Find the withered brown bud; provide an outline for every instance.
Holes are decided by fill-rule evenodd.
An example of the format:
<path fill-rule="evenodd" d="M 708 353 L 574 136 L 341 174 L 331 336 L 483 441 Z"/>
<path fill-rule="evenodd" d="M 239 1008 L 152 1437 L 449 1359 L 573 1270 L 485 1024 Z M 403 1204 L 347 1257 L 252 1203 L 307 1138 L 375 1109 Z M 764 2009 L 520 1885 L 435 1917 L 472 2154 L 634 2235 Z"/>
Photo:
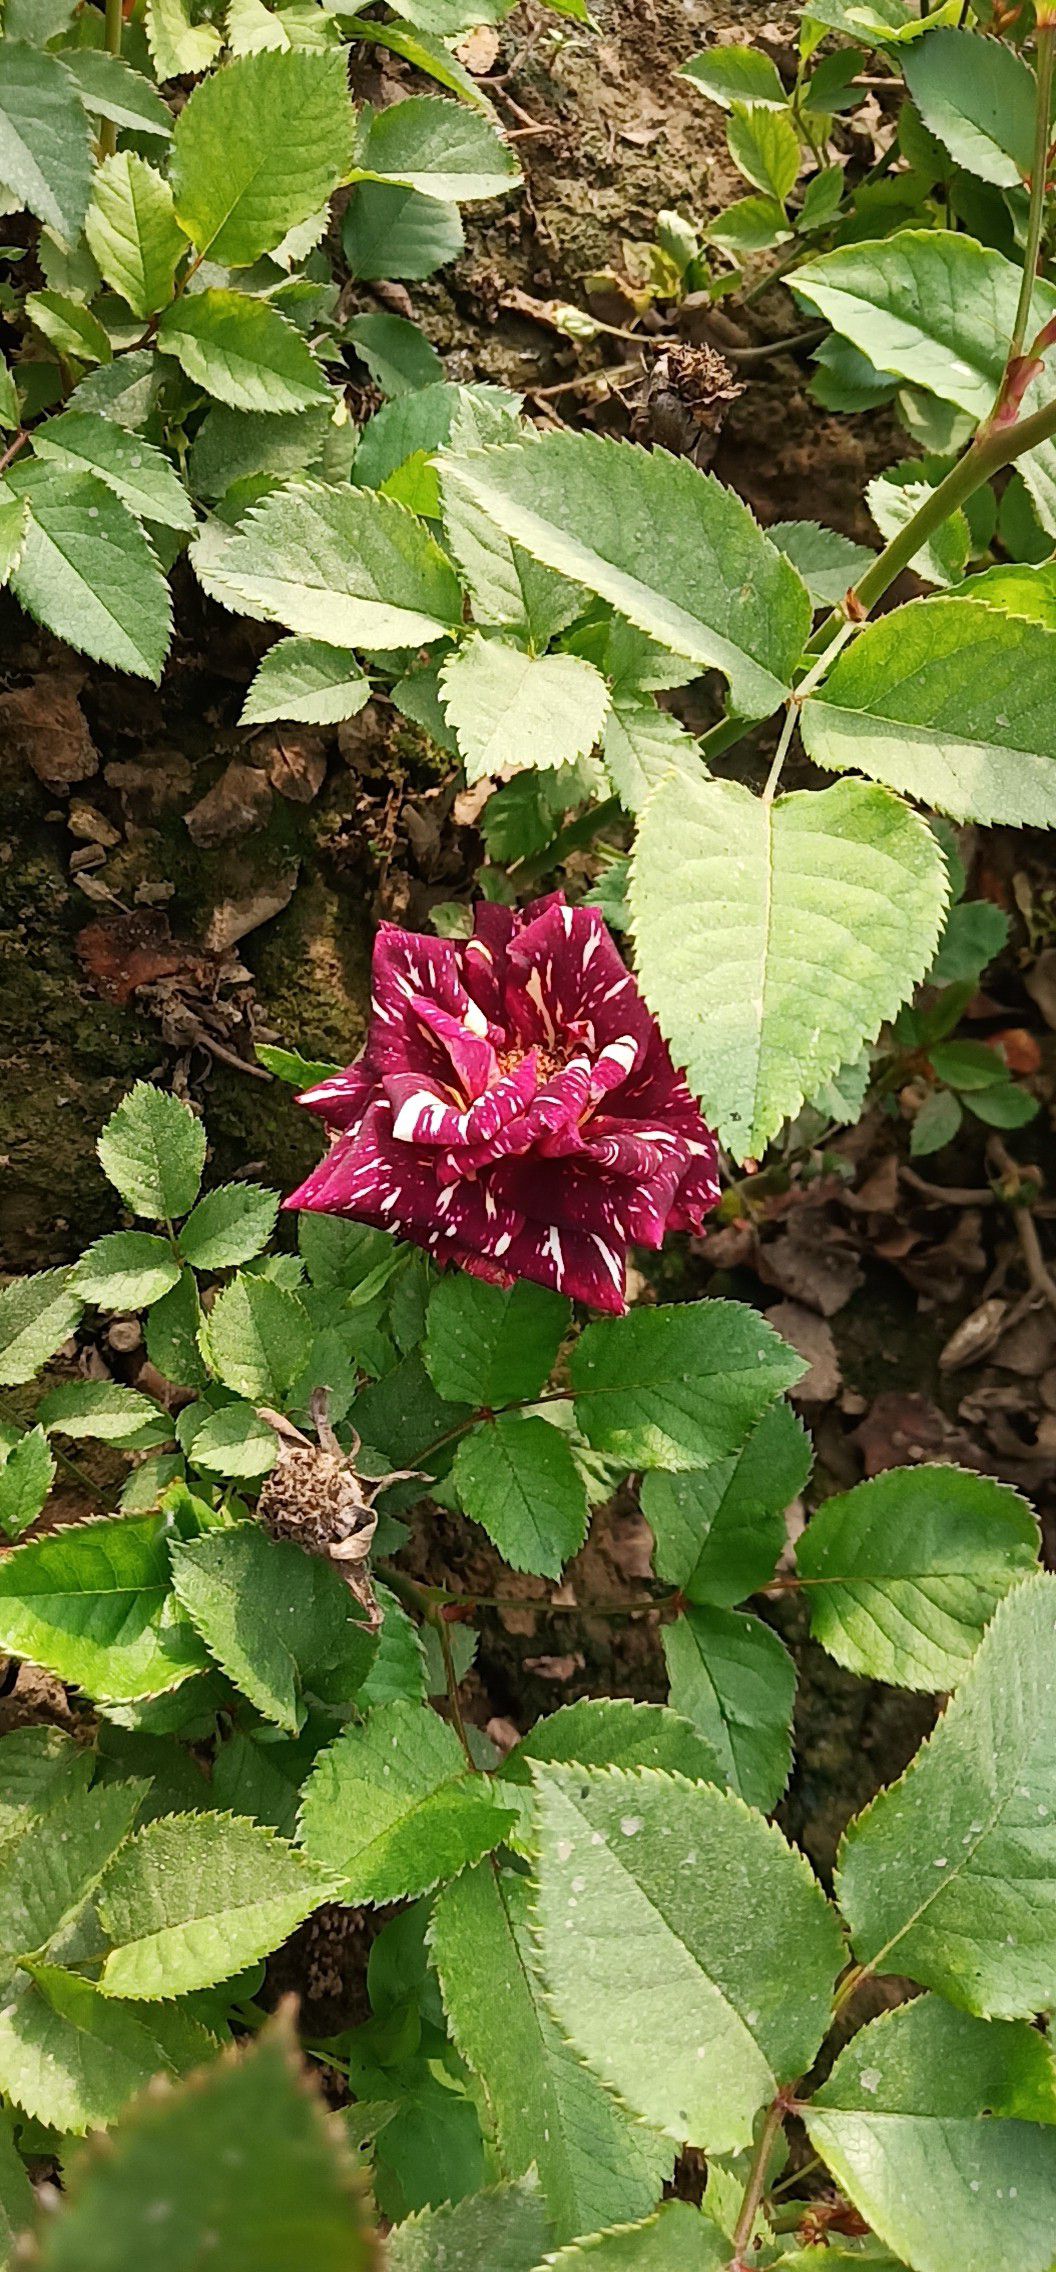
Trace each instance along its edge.
<path fill-rule="evenodd" d="M 378 1522 L 371 1500 L 380 1486 L 377 1481 L 366 1482 L 357 1475 L 351 1463 L 340 1454 L 311 1445 L 280 1439 L 279 1458 L 262 1485 L 257 1508 L 258 1520 L 273 1538 L 293 1542 L 308 1552 L 330 1560 L 365 1610 L 372 1625 L 380 1621 L 368 1567 L 370 1549 Z"/>
<path fill-rule="evenodd" d="M 657 358 L 649 374 L 632 424 L 632 438 L 690 458 L 699 467 L 707 467 L 713 458 L 728 407 L 744 390 L 720 352 L 707 345 L 694 346 L 675 343 L 668 346 Z"/>

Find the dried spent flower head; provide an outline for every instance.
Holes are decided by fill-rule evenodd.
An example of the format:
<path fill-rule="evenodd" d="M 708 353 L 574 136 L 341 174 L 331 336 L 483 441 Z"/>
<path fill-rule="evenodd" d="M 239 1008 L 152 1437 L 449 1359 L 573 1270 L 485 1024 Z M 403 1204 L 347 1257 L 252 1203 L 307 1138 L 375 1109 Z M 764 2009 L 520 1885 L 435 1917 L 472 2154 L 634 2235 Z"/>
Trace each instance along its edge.
<path fill-rule="evenodd" d="M 477 905 L 473 938 L 461 943 L 382 926 L 375 941 L 371 1024 L 361 1058 L 299 1099 L 326 1122 L 332 1137 L 330 1152 L 285 1205 L 353 1218 L 410 1238 L 434 1256 L 502 1286 L 528 1278 L 609 1312 L 623 1312 L 628 1245 L 659 1247 L 668 1228 L 698 1230 L 719 1196 L 715 1143 L 602 919 L 554 894 L 521 912 L 491 904 Z"/>
<path fill-rule="evenodd" d="M 391 1483 L 417 1476 L 417 1471 L 396 1471 L 378 1478 L 363 1478 L 355 1469 L 361 1441 L 355 1435 L 346 1454 L 329 1422 L 327 1391 L 315 1391 L 311 1408 L 320 1442 L 312 1443 L 283 1415 L 261 1406 L 261 1414 L 278 1433 L 279 1447 L 275 1465 L 264 1479 L 257 1505 L 257 1518 L 271 1537 L 296 1544 L 309 1553 L 330 1560 L 365 1611 L 372 1628 L 380 1623 L 381 1614 L 373 1591 L 369 1559 L 378 1519 L 373 1501 Z"/>

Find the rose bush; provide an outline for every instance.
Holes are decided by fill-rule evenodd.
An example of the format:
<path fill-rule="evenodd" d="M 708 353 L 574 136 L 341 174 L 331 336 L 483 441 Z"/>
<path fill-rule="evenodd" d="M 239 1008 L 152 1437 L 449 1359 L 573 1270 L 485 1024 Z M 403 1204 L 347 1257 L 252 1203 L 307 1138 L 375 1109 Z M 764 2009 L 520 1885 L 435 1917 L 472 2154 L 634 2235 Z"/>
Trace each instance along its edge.
<path fill-rule="evenodd" d="M 398 1233 L 493 1283 L 529 1278 L 607 1311 L 623 1311 L 628 1246 L 659 1247 L 668 1228 L 698 1230 L 719 1195 L 714 1141 L 600 915 L 554 894 L 521 911 L 479 904 L 472 938 L 462 944 L 382 925 L 374 949 L 371 1027 L 361 1058 L 299 1099 L 325 1121 L 333 1140 L 325 1159 L 285 1203 L 290 1207 L 342 1215 Z"/>

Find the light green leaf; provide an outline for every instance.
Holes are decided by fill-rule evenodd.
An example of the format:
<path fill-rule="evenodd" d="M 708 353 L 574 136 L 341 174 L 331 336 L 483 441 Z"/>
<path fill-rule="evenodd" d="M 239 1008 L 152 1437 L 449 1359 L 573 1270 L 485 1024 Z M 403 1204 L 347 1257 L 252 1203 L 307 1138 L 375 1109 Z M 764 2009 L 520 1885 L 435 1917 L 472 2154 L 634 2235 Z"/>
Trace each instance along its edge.
<path fill-rule="evenodd" d="M 696 740 L 687 732 L 676 717 L 645 695 L 635 699 L 614 700 L 605 720 L 602 744 L 602 757 L 614 789 L 625 809 L 638 814 L 660 781 L 675 771 L 683 779 L 702 782 L 708 775 Z"/>
<path fill-rule="evenodd" d="M 828 2024 L 832 1989 L 844 1956 L 838 1922 L 804 1859 L 733 1794 L 654 1770 L 592 1769 L 537 1767 L 539 1854 L 536 1916 L 541 1958 L 554 2013 L 574 2047 L 622 2098 L 670 2136 L 721 2155 L 748 2145 L 758 2111 L 810 2066 Z M 791 1972 L 784 1952 L 796 1949 Z"/>
<path fill-rule="evenodd" d="M 33 1378 L 66 1339 L 75 1331 L 85 1306 L 72 1285 L 72 1270 L 55 1269 L 11 1281 L 0 1290 L 0 1386 L 19 1385 Z"/>
<path fill-rule="evenodd" d="M 207 1661 L 201 1642 L 173 1603 L 167 1546 L 167 1523 L 163 1515 L 151 1513 L 140 1516 L 108 1518 L 69 1527 L 16 1548 L 0 1562 L 0 1646 L 38 1664 L 100 1701 L 123 1703 L 172 1690 Z"/>
<path fill-rule="evenodd" d="M 532 2176 L 423 2211 L 391 2229 L 386 2238 L 387 2272 L 536 2272 L 548 2248 L 549 2228 L 545 2202 L 536 2178 Z"/>
<path fill-rule="evenodd" d="M 177 1597 L 218 1663 L 264 1717 L 295 1735 L 305 1721 L 307 1691 L 347 1705 L 368 1673 L 376 1648 L 357 1603 L 332 1564 L 284 1540 L 273 1540 L 255 1523 L 247 1522 L 212 1531 L 172 1548 L 173 1580 Z M 217 1435 L 224 1412 L 205 1424 Z M 246 1472 L 261 1473 L 263 1461 Z M 197 1438 L 192 1457 L 198 1459 Z"/>
<path fill-rule="evenodd" d="M 867 484 L 866 501 L 875 524 L 886 541 L 892 539 L 911 521 L 920 506 L 930 497 L 937 482 L 930 480 L 920 460 L 909 459 L 893 464 Z M 959 509 L 950 514 L 915 553 L 908 564 L 923 581 L 943 587 L 956 585 L 962 581 L 972 548 L 971 534 L 965 513 Z"/>
<path fill-rule="evenodd" d="M 589 1516 L 587 1492 L 567 1437 L 541 1417 L 506 1413 L 474 1429 L 459 1444 L 454 1464 L 454 1483 L 465 1512 L 482 1525 L 510 1567 L 556 1578 L 585 1540 Z"/>
<path fill-rule="evenodd" d="M 158 79 L 164 81 L 177 77 L 197 75 L 207 70 L 218 54 L 222 44 L 221 33 L 209 22 L 192 22 L 190 0 L 145 0 L 145 24 L 148 43 Z"/>
<path fill-rule="evenodd" d="M 443 1397 L 491 1407 L 532 1397 L 544 1388 L 572 1320 L 571 1302 L 550 1290 L 524 1281 L 503 1289 L 460 1272 L 441 1277 L 430 1295 L 424 1357 L 432 1381 Z"/>
<path fill-rule="evenodd" d="M 725 2272 L 729 2261 L 729 2242 L 706 2214 L 682 2200 L 667 2200 L 655 2216 L 641 2222 L 594 2235 L 561 2250 L 546 2259 L 547 2272 L 690 2272 Z M 838 2265 L 831 2265 L 828 2272 L 838 2272 Z"/>
<path fill-rule="evenodd" d="M 304 1788 L 299 1835 L 310 1858 L 340 1886 L 340 1898 L 350 1903 L 378 1903 L 418 1895 L 476 1861 L 499 1843 L 511 1818 L 491 1783 L 469 1769 L 455 1732 L 426 1706 L 398 1701 L 374 1709 L 361 1726 L 348 1730 L 318 1758 Z"/>
<path fill-rule="evenodd" d="M 562 433 L 497 447 L 444 464 L 444 500 L 468 494 L 501 532 L 545 564 L 599 594 L 662 645 L 706 668 L 715 666 L 729 678 L 734 707 L 748 716 L 764 716 L 780 702 L 807 634 L 811 612 L 808 596 L 793 568 L 777 553 L 739 499 L 686 461 L 587 434 Z"/>
<path fill-rule="evenodd" d="M 150 2012 L 106 1997 L 90 1982 L 58 1967 L 40 1966 L 30 1984 L 0 2012 L 0 2085 L 32 2118 L 60 2131 L 78 2134 L 116 2122 L 133 2096 L 144 2091 L 160 2074 L 171 2080 L 187 2073 L 215 2051 L 215 2041 L 191 2014 L 177 2006 Z"/>
<path fill-rule="evenodd" d="M 1022 1574 L 1036 1567 L 1039 1545 L 1038 1524 L 1028 1504 L 1014 1491 L 988 1477 L 950 1467 L 929 1465 L 889 1470 L 822 1504 L 797 1544 L 797 1566 L 810 1604 L 813 1635 L 838 1661 L 864 1677 L 915 1688 L 948 1689 L 958 1681 L 996 1605 Z"/>
<path fill-rule="evenodd" d="M 20 1959 L 42 1958 L 77 1915 L 130 1831 L 145 1786 L 115 1783 L 90 1790 L 55 1779 L 46 1793 L 44 1806 L 28 1820 L 15 1847 L 7 1849 L 0 1898 L 0 1969 L 7 1987 Z"/>
<path fill-rule="evenodd" d="M 180 1231 L 180 1255 L 197 1270 L 214 1271 L 244 1263 L 260 1253 L 268 1244 L 277 1218 L 278 1194 L 250 1182 L 221 1187 L 207 1194 L 197 1204 Z"/>
<path fill-rule="evenodd" d="M 997 2017 L 1029 2016 L 1056 2003 L 1056 1685 L 1053 1681 L 1053 1637 L 1056 1630 L 1056 1578 L 1040 1575 L 1023 1579 L 999 1606 L 937 1729 L 901 1778 L 849 1827 L 841 1853 L 838 1894 L 859 1958 L 876 1970 L 904 1974 L 971 2011 Z"/>
<path fill-rule="evenodd" d="M 112 351 L 109 337 L 99 321 L 83 303 L 58 291 L 46 289 L 28 294 L 25 304 L 26 313 L 37 328 L 56 349 L 59 356 L 89 363 L 104 364 L 110 362 Z"/>
<path fill-rule="evenodd" d="M 767 1812 L 775 1806 L 787 1783 L 791 1762 L 791 1723 L 795 1694 L 795 1665 L 777 1635 L 756 1617 L 697 1603 L 663 1630 L 663 1642 L 673 1706 L 694 1724 L 716 1752 L 724 1779 L 749 1804 Z"/>
<path fill-rule="evenodd" d="M 1023 56 L 1005 44 L 965 28 L 939 28 L 913 46 L 904 60 L 905 81 L 926 127 L 943 144 L 958 165 L 983 180 L 1007 189 L 1029 180 L 1033 162 L 1033 133 L 1036 97 L 1036 78 Z"/>
<path fill-rule="evenodd" d="M 678 1587 L 690 1600 L 728 1607 L 744 1599 L 769 1581 L 785 1543 L 785 1511 L 806 1485 L 811 1466 L 811 1444 L 800 1422 L 783 1401 L 766 1411 L 738 1452 L 705 1468 L 685 1473 L 652 1472 L 643 1479 L 640 1507 L 656 1538 L 654 1561 L 657 1576 Z"/>
<path fill-rule="evenodd" d="M 708 226 L 705 232 L 707 239 L 727 252 L 734 261 L 788 242 L 792 234 L 783 207 L 773 199 L 759 195 L 748 195 L 725 207 Z"/>
<path fill-rule="evenodd" d="M 105 1994 L 138 1998 L 172 1997 L 222 1981 L 275 1948 L 327 1897 L 327 1881 L 296 1850 L 265 1827 L 242 1817 L 190 1814 L 159 1819 L 145 1826 L 120 1852 L 105 1875 L 97 1899 L 99 1919 L 112 1945 L 99 1980 Z"/>
<path fill-rule="evenodd" d="M 20 559 L 10 578 L 11 588 L 27 612 L 57 635 L 95 659 L 158 683 L 171 634 L 171 597 L 155 553 L 135 518 L 102 481 L 92 474 L 74 472 L 40 461 L 14 465 L 5 478 L 11 490 L 28 501 L 30 515 Z"/>
<path fill-rule="evenodd" d="M 102 275 L 138 316 L 146 317 L 167 306 L 172 296 L 176 266 L 188 249 L 186 236 L 175 219 L 171 189 L 161 175 L 140 156 L 124 151 L 109 156 L 96 171 L 85 227 L 88 242 Z"/>
<path fill-rule="evenodd" d="M 262 1478 L 275 1464 L 278 1454 L 276 1433 L 251 1404 L 236 1402 L 212 1414 L 195 1433 L 190 1457 L 195 1468 L 227 1478 Z"/>
<path fill-rule="evenodd" d="M 169 140 L 172 135 L 172 117 L 166 105 L 148 79 L 124 58 L 101 49 L 66 47 L 60 59 L 76 83 L 83 104 L 90 118 L 101 117 L 143 135 Z"/>
<path fill-rule="evenodd" d="M 508 640 L 475 632 L 449 657 L 440 674 L 441 698 L 448 722 L 456 734 L 469 785 L 489 776 L 506 779 L 518 771 L 541 765 L 557 767 L 589 754 L 601 732 L 610 701 L 605 681 L 590 663 L 570 654 L 530 655 Z"/>
<path fill-rule="evenodd" d="M 42 2239 L 41 2272 L 127 2272 L 128 2265 L 150 2266 L 150 2272 L 185 2272 L 213 2257 L 230 2272 L 371 2272 L 377 2256 L 361 2185 L 320 2097 L 306 2088 L 290 2024 L 279 2020 L 237 2053 L 212 2062 L 187 2090 L 144 2095 L 104 2155 L 87 2155 L 64 2173 L 64 2209 L 49 2221 Z M 158 2030 L 170 2015 L 154 2013 L 141 2018 Z"/>
<path fill-rule="evenodd" d="M 220 603 L 288 627 L 308 639 L 380 650 L 418 645 L 461 625 L 462 603 L 458 581 L 437 544 L 403 507 L 370 491 L 305 484 L 287 488 L 250 511 L 207 575 L 198 563 L 201 580 Z"/>
<path fill-rule="evenodd" d="M 804 2115 L 810 2140 L 873 2229 L 916 2272 L 1048 2272 L 1052 2253 L 1052 2207 L 1056 2192 L 1056 2079 L 1046 2039 L 1021 2023 L 989 2025 L 951 2010 L 932 1996 L 871 2021 L 846 2048 Z"/>
<path fill-rule="evenodd" d="M 786 107 L 787 97 L 774 62 L 759 49 L 747 46 L 719 44 L 704 50 L 679 67 L 678 75 L 691 83 L 727 111 L 736 103 L 767 104 L 778 109 Z"/>
<path fill-rule="evenodd" d="M 1041 623 L 1049 630 L 1056 630 L 1056 569 L 1048 560 L 1033 566 L 1018 562 L 994 567 L 972 577 L 968 595 L 972 600 Z"/>
<path fill-rule="evenodd" d="M 432 275 L 436 269 L 457 258 L 464 247 L 464 233 L 457 205 L 391 183 L 362 181 L 354 189 L 342 220 L 342 245 L 351 277 L 364 280 L 393 279 L 420 280 Z"/>
<path fill-rule="evenodd" d="M 500 534 L 474 497 L 448 484 L 443 495 L 444 537 L 464 577 L 478 622 L 508 626 L 538 653 L 584 609 L 588 598 L 582 587 L 546 568 Z M 466 453 L 452 449 L 451 457 Z M 600 662 L 598 654 L 587 659 Z"/>
<path fill-rule="evenodd" d="M 73 1272 L 73 1283 L 81 1298 L 112 1310 L 137 1310 L 157 1300 L 179 1282 L 179 1266 L 166 1239 L 148 1233 L 129 1231 L 107 1235 L 95 1242 L 85 1253 Z"/>
<path fill-rule="evenodd" d="M 220 1380 L 243 1397 L 280 1405 L 287 1389 L 308 1361 L 311 1348 L 311 1325 L 300 1297 L 259 1275 L 240 1275 L 223 1290 L 210 1312 L 203 1330 L 206 1356 Z"/>
<path fill-rule="evenodd" d="M 117 1382 L 80 1380 L 62 1384 L 44 1397 L 38 1408 L 38 1418 L 47 1431 L 75 1437 L 140 1446 L 172 1438 L 171 1420 L 152 1399 Z"/>
<path fill-rule="evenodd" d="M 1000 253 L 962 234 L 939 230 L 903 229 L 879 243 L 854 243 L 818 258 L 796 270 L 794 289 L 880 370 L 887 372 L 982 420 L 992 407 L 1003 372 L 1018 299 L 1020 270 Z M 1019 465 L 1049 527 L 1056 504 L 1056 444 L 1048 440 L 1020 459 Z M 1034 291 L 1028 323 L 1028 338 L 1056 313 L 1056 290 L 1041 282 Z M 1052 398 L 1053 380 L 1046 372 L 1028 388 L 1024 406 L 1028 413 Z"/>
<path fill-rule="evenodd" d="M 158 349 L 175 357 L 189 378 L 215 398 L 239 410 L 284 413 L 299 411 L 330 397 L 327 380 L 300 331 L 274 306 L 234 290 L 211 288 L 196 294 L 186 294 L 165 311 L 157 332 Z"/>
<path fill-rule="evenodd" d="M 464 203 L 502 196 L 518 184 L 521 177 L 516 160 L 494 125 L 478 113 L 437 96 L 417 96 L 392 104 L 370 115 L 358 147 L 351 177 L 354 181 L 394 182 L 437 201 Z"/>
<path fill-rule="evenodd" d="M 959 597 L 924 601 L 896 610 L 866 628 L 851 650 L 839 658 L 819 692 L 803 706 L 804 743 L 818 764 L 832 771 L 852 766 L 960 820 L 1001 821 L 1047 827 L 1056 819 L 1056 731 L 1051 694 L 1056 638 L 1043 624 Z"/>
<path fill-rule="evenodd" d="M 434 1912 L 429 1938 L 454 2042 L 479 2079 L 498 2166 L 508 2178 L 538 2169 L 557 2241 L 645 2215 L 654 2207 L 671 2166 L 671 2149 L 644 2125 L 638 2124 L 569 2048 L 552 2017 L 531 1944 L 529 1925 L 530 1884 L 526 1878 L 483 1862 L 443 1891 Z"/>
<path fill-rule="evenodd" d="M 804 580 L 816 607 L 836 607 L 876 557 L 871 550 L 820 524 L 808 520 L 773 523 L 767 529 L 768 537 L 792 563 Z"/>
<path fill-rule="evenodd" d="M 334 646 L 318 640 L 292 636 L 278 640 L 261 661 L 246 697 L 239 723 L 244 726 L 274 720 L 288 720 L 316 725 L 335 724 L 356 715 L 370 698 L 370 684 L 351 649 Z"/>
<path fill-rule="evenodd" d="M 21 559 L 29 517 L 28 506 L 25 500 L 0 493 L 0 586 L 6 584 Z"/>
<path fill-rule="evenodd" d="M 595 1320 L 577 1341 L 568 1364 L 577 1424 L 590 1445 L 630 1467 L 700 1468 L 739 1449 L 769 1405 L 803 1375 L 803 1362 L 755 1312 L 743 1305 L 714 1300 L 635 1310 L 624 1318 Z"/>
<path fill-rule="evenodd" d="M 10 36 L 4 40 L 3 72 L 0 87 L 0 179 L 20 204 L 24 204 L 67 245 L 72 246 L 82 227 L 90 190 L 92 155 L 90 132 L 76 85 L 58 57 Z"/>
<path fill-rule="evenodd" d="M 138 518 L 184 532 L 195 527 L 194 512 L 175 471 L 160 450 L 97 413 L 71 410 L 48 420 L 34 438 L 37 458 L 55 460 L 71 469 L 94 472 Z"/>
<path fill-rule="evenodd" d="M 194 90 L 175 124 L 171 176 L 177 217 L 200 253 L 231 269 L 251 266 L 261 255 L 273 251 L 290 230 L 319 212 L 347 171 L 351 147 L 351 116 L 345 52 L 335 49 L 317 52 L 268 50 L 240 58 L 208 77 Z"/>
<path fill-rule="evenodd" d="M 39 1425 L 24 1433 L 6 1453 L 0 1471 L 0 1530 L 9 1542 L 15 1542 L 40 1514 L 48 1497 L 56 1470 L 56 1462 L 49 1449 L 44 1431 Z"/>
<path fill-rule="evenodd" d="M 932 963 L 949 889 L 936 839 L 920 819 L 883 790 L 845 781 L 828 791 L 788 793 L 769 805 L 734 781 L 713 781 L 695 788 L 679 780 L 660 786 L 642 818 L 632 868 L 631 899 L 642 990 L 707 1117 L 737 1158 L 757 1157 L 791 1114 L 880 1030 Z"/>
<path fill-rule="evenodd" d="M 764 195 L 771 196 L 782 206 L 795 183 L 801 160 L 799 137 L 789 112 L 759 104 L 733 101 L 726 135 L 730 154 L 742 174 Z"/>
<path fill-rule="evenodd" d="M 171 1482 L 184 1479 L 184 1463 L 182 1454 L 175 1452 L 151 1454 L 137 1463 L 129 1472 L 119 1494 L 118 1505 L 123 1513 L 142 1513 L 158 1507 Z"/>

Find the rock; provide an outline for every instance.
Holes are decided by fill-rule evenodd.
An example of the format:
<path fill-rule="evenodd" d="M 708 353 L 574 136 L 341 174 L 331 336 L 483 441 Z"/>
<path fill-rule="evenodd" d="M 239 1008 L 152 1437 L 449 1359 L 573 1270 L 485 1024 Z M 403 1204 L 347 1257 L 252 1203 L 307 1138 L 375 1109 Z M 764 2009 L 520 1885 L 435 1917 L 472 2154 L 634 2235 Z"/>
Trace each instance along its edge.
<path fill-rule="evenodd" d="M 271 812 L 272 792 L 266 772 L 234 759 L 203 797 L 184 814 L 185 824 L 194 843 L 201 849 L 214 849 L 262 826 Z"/>

